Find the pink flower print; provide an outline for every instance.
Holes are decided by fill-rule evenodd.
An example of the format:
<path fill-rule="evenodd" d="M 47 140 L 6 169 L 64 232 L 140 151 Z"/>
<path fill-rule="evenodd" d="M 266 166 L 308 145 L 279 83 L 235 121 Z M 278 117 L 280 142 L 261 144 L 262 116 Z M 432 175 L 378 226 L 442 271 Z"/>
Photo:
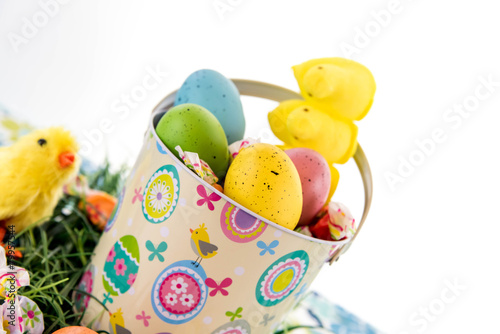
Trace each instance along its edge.
<path fill-rule="evenodd" d="M 136 315 L 136 319 L 139 320 L 143 320 L 144 326 L 147 327 L 149 326 L 149 321 L 147 320 L 151 319 L 151 316 L 146 315 L 145 310 L 144 312 L 143 310 L 141 315 Z"/>
<path fill-rule="evenodd" d="M 171 290 L 175 291 L 176 294 L 185 293 L 187 292 L 187 289 L 188 285 L 181 276 L 171 282 Z"/>
<path fill-rule="evenodd" d="M 124 263 L 124 259 L 117 259 L 115 264 L 114 267 L 115 271 L 117 276 L 124 276 L 126 271 L 127 267 Z"/>
<path fill-rule="evenodd" d="M 215 208 L 213 204 L 212 205 L 212 201 L 215 202 L 220 200 L 221 198 L 219 195 L 214 192 L 209 195 L 208 195 L 204 186 L 203 185 L 199 185 L 198 184 L 197 189 L 198 194 L 203 198 L 199 200 L 198 199 L 197 204 L 198 206 L 202 206 L 206 203 L 209 210 L 213 211 Z"/>
<path fill-rule="evenodd" d="M 167 304 L 173 305 L 177 304 L 178 300 L 177 299 L 177 295 L 172 293 L 168 293 L 165 297 Z"/>
<path fill-rule="evenodd" d="M 137 201 L 142 202 L 143 200 L 142 187 L 141 187 L 134 189 L 134 191 L 135 194 L 132 200 L 132 204 L 133 204 Z"/>
<path fill-rule="evenodd" d="M 191 307 L 194 303 L 194 299 L 192 294 L 182 294 L 182 296 L 180 298 L 181 302 L 183 306 Z"/>
<path fill-rule="evenodd" d="M 108 254 L 106 261 L 107 262 L 111 262 L 113 261 L 116 254 L 114 250 L 114 248 L 112 248 Z"/>
<path fill-rule="evenodd" d="M 137 274 L 129 274 L 129 277 L 127 281 L 127 284 L 131 285 L 130 286 L 134 284 L 135 280 L 136 280 Z"/>

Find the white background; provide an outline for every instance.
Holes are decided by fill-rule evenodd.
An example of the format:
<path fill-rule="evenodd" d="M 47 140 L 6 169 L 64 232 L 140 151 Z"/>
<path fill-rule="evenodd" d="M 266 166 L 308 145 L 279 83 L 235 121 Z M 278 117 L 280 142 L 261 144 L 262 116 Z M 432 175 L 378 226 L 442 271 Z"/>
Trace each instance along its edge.
<path fill-rule="evenodd" d="M 16 47 L 9 39 L 22 35 L 23 26 L 42 10 L 38 1 L 0 1 L 0 102 L 37 126 L 66 125 L 83 141 L 83 132 L 97 129 L 102 119 L 111 118 L 113 130 L 104 136 L 102 146 L 92 151 L 91 158 L 99 163 L 107 153 L 114 165 L 133 162 L 139 150 L 150 111 L 161 98 L 178 87 L 191 72 L 203 68 L 214 68 L 228 77 L 253 79 L 298 89 L 290 67 L 311 58 L 346 55 L 340 46 L 349 44 L 359 49 L 350 57 L 370 67 L 379 86 L 371 113 L 359 125 L 359 139 L 371 163 L 375 185 L 374 201 L 367 223 L 353 246 L 334 266 L 324 269 L 313 286 L 332 300 L 389 333 L 488 333 L 498 331 L 499 298 L 498 241 L 499 160 L 500 86 L 459 124 L 444 119 L 448 109 L 472 99 L 482 77 L 500 81 L 499 10 L 492 0 L 460 1 L 401 0 L 396 14 L 381 28 L 372 15 L 391 6 L 389 0 L 295 1 L 231 0 L 232 8 L 221 16 L 213 7 L 213 0 L 143 1 L 107 1 L 73 0 L 59 8 L 43 26 Z M 111 110 L 123 94 L 129 94 L 147 75 L 147 67 L 169 73 L 123 120 Z M 386 179 L 388 171 L 397 174 L 401 159 L 418 158 L 416 141 L 428 139 L 436 129 L 442 129 L 445 139 L 392 189 Z M 344 202 L 358 214 L 363 202 L 360 183 L 350 162 L 342 171 L 344 176 L 336 200 Z M 274 105 L 245 101 L 249 134 L 255 135 L 267 127 L 266 114 Z M 447 290 L 447 281 L 463 287 L 455 295 Z M 361 41 L 359 30 L 370 29 L 368 40 Z M 430 308 L 428 320 L 419 313 Z"/>

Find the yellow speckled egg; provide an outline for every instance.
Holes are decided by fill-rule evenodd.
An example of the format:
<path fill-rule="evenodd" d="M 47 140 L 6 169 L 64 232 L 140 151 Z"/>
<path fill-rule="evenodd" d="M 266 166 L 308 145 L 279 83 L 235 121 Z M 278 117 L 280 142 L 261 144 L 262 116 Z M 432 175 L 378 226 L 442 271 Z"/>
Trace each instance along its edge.
<path fill-rule="evenodd" d="M 231 165 L 227 173 L 223 192 L 230 198 L 259 215 L 271 221 L 289 229 L 294 229 L 300 219 L 302 208 L 302 193 L 300 177 L 292 161 L 284 151 L 273 145 L 262 143 L 258 143 L 249 146 L 240 152 Z"/>

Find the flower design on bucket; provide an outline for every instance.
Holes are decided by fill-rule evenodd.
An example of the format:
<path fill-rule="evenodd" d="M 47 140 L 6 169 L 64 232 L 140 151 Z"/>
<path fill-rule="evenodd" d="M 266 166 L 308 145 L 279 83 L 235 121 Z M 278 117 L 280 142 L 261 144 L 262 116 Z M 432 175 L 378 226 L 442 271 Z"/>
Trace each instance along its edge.
<path fill-rule="evenodd" d="M 179 196 L 179 177 L 176 167 L 172 165 L 165 165 L 156 171 L 150 179 L 144 192 L 142 205 L 144 217 L 150 222 L 156 224 L 162 222 L 171 216 L 177 204 Z"/>
<path fill-rule="evenodd" d="M 113 248 L 112 248 L 108 254 L 106 261 L 107 262 L 113 262 L 114 258 L 116 254 Z"/>
<path fill-rule="evenodd" d="M 166 303 L 173 306 L 174 305 L 178 302 L 177 299 L 177 294 L 173 293 L 168 293 L 165 297 Z"/>
<path fill-rule="evenodd" d="M 191 261 L 185 260 L 174 263 L 166 268 L 157 278 L 154 283 L 151 293 L 151 300 L 154 311 L 159 318 L 168 323 L 175 324 L 180 324 L 188 322 L 199 314 L 203 308 L 207 299 L 208 289 L 205 283 L 206 277 L 205 272 L 201 266 L 197 267 L 193 266 Z"/>
<path fill-rule="evenodd" d="M 299 250 L 286 255 L 277 260 L 268 267 L 261 276 L 256 287 L 256 297 L 258 302 L 262 305 L 268 307 L 273 306 L 281 302 L 292 293 L 302 280 L 308 268 L 309 262 L 309 257 L 305 251 Z"/>
<path fill-rule="evenodd" d="M 123 276 L 125 275 L 125 271 L 127 268 L 127 267 L 124 263 L 125 260 L 123 259 L 117 259 L 114 266 L 115 271 L 117 276 Z"/>
<path fill-rule="evenodd" d="M 188 290 L 185 289 L 188 287 L 188 284 L 183 281 L 185 280 L 181 277 L 180 277 L 176 280 L 172 280 L 172 282 L 171 289 L 175 291 L 176 294 L 184 293 Z"/>

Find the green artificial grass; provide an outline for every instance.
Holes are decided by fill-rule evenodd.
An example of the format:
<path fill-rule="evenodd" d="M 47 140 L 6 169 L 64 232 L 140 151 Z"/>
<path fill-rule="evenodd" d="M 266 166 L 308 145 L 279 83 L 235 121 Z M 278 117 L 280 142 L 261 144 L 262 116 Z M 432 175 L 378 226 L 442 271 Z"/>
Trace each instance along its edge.
<path fill-rule="evenodd" d="M 65 195 L 59 202 L 51 219 L 40 226 L 29 228 L 16 235 L 19 244 L 18 249 L 23 253 L 23 257 L 15 261 L 15 265 L 25 268 L 30 273 L 30 285 L 20 289 L 18 293 L 31 299 L 36 302 L 44 315 L 45 327 L 44 333 L 51 333 L 63 327 L 79 325 L 83 314 L 73 312 L 73 295 L 88 264 L 100 237 L 101 233 L 87 218 L 84 206 L 80 209 L 78 204 L 83 199 L 77 196 L 69 196 Z M 116 172 L 112 172 L 107 164 L 93 174 L 87 176 L 90 187 L 116 195 L 120 189 L 124 179 L 125 167 Z"/>

